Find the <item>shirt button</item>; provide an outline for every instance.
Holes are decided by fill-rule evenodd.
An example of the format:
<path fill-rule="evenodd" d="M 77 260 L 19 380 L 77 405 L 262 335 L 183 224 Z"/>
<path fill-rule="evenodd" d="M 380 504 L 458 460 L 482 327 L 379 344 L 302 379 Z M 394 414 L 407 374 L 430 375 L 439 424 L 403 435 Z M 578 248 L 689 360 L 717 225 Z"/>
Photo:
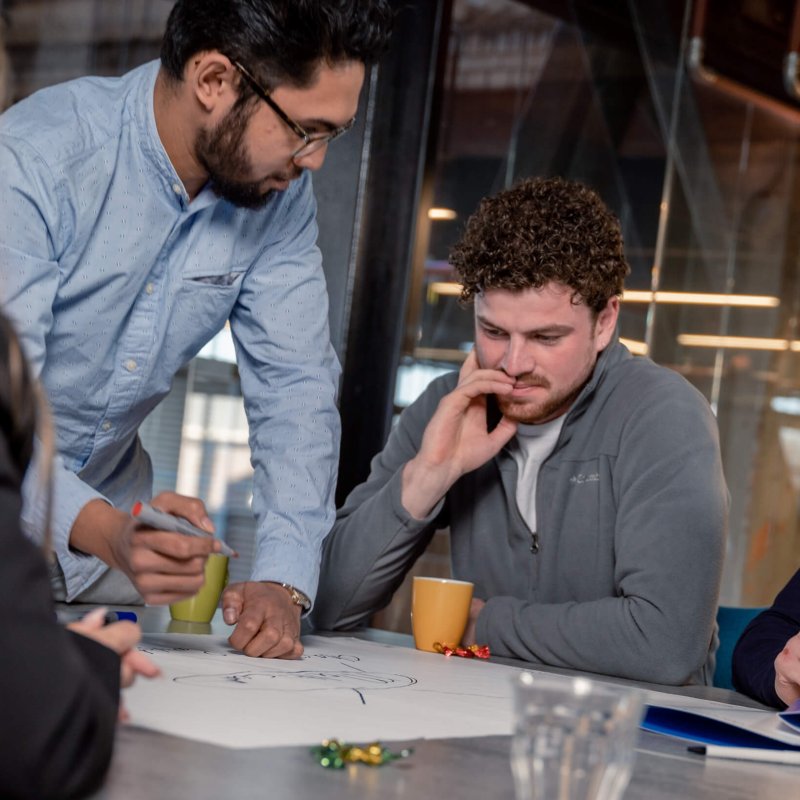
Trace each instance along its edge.
<path fill-rule="evenodd" d="M 179 196 L 183 194 L 183 188 L 181 184 L 176 182 L 172 186 L 172 188 L 176 195 L 180 195 Z"/>
<path fill-rule="evenodd" d="M 103 422 L 101 428 L 105 431 L 111 430 L 112 424 L 108 421 L 107 420 Z"/>
<path fill-rule="evenodd" d="M 154 291 L 154 287 L 152 283 L 148 283 L 145 287 L 145 291 L 148 295 L 152 295 Z"/>
<path fill-rule="evenodd" d="M 125 366 L 128 371 L 133 372 L 137 367 L 137 363 L 134 359 L 130 359 L 125 362 Z"/>

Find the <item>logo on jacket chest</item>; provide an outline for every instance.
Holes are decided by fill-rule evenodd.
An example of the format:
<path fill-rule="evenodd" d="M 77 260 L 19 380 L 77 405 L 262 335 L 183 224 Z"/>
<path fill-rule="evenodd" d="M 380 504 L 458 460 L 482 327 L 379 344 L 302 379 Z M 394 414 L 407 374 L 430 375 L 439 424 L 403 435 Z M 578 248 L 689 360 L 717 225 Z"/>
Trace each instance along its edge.
<path fill-rule="evenodd" d="M 591 473 L 579 473 L 570 477 L 569 482 L 574 485 L 579 485 L 587 483 L 599 482 L 600 478 L 599 473 L 595 472 Z"/>

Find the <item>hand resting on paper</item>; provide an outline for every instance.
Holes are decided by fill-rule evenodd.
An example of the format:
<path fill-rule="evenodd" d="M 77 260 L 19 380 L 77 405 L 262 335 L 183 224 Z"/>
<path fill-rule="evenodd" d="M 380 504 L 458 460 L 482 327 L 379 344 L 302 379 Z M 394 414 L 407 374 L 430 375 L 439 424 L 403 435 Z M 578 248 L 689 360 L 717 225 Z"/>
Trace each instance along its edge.
<path fill-rule="evenodd" d="M 800 699 L 800 632 L 787 641 L 785 646 L 775 659 L 775 691 L 779 698 L 788 706 Z"/>
<path fill-rule="evenodd" d="M 297 659 L 303 654 L 303 647 L 300 641 L 300 607 L 294 604 L 288 591 L 278 583 L 250 581 L 230 585 L 223 594 L 222 605 L 224 622 L 237 625 L 229 640 L 231 645 L 249 656 Z"/>
<path fill-rule="evenodd" d="M 141 637 L 141 630 L 138 624 L 128 621 L 121 621 L 108 625 L 104 625 L 105 608 L 97 608 L 87 614 L 80 620 L 69 624 L 67 629 L 94 640 L 117 653 L 120 657 L 120 684 L 123 689 L 133 683 L 137 675 L 152 678 L 160 674 L 159 668 L 143 653 L 135 649 Z M 127 721 L 128 715 L 122 703 L 119 704 L 119 721 Z"/>

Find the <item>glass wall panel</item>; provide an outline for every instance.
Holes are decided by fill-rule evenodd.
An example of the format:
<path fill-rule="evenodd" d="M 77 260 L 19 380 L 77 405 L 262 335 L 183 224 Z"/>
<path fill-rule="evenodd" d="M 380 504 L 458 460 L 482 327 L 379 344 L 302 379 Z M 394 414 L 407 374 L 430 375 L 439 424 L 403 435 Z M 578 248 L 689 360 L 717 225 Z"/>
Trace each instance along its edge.
<path fill-rule="evenodd" d="M 731 521 L 722 602 L 762 605 L 800 564 L 798 501 L 800 497 L 800 333 L 798 329 L 798 141 L 800 106 L 788 97 L 769 97 L 759 86 L 738 94 L 692 61 L 692 6 L 677 2 L 548 3 L 505 0 L 455 0 L 445 68 L 436 151 L 429 177 L 432 201 L 417 251 L 425 254 L 415 265 L 403 357 L 398 369 L 395 411 L 412 401 L 435 373 L 456 369 L 472 345 L 472 314 L 461 307 L 447 255 L 481 197 L 507 187 L 523 176 L 562 175 L 595 187 L 621 219 L 632 270 L 622 308 L 619 333 L 631 350 L 679 371 L 703 393 L 718 416 L 725 469 L 731 495 Z M 729 3 L 744 31 L 763 30 L 765 40 L 789 28 L 779 9 L 766 14 L 761 4 Z M 708 13 L 723 13 L 722 2 Z"/>
<path fill-rule="evenodd" d="M 557 174 L 583 181 L 597 188 L 622 219 L 632 271 L 628 288 L 649 290 L 667 150 L 657 120 L 646 71 L 629 15 L 608 34 L 584 29 L 573 15 L 557 17 L 513 0 L 455 0 L 449 43 L 435 165 L 430 176 L 433 200 L 423 232 L 425 262 L 416 265 L 406 336 L 406 355 L 398 373 L 396 404 L 402 408 L 435 371 L 455 368 L 472 345 L 472 320 L 459 305 L 458 290 L 447 262 L 448 252 L 482 197 L 510 186 L 522 176 Z M 630 303 L 622 312 L 622 334 L 644 346 L 647 323 L 647 305 Z M 673 41 L 671 74 L 675 78 L 676 45 Z"/>

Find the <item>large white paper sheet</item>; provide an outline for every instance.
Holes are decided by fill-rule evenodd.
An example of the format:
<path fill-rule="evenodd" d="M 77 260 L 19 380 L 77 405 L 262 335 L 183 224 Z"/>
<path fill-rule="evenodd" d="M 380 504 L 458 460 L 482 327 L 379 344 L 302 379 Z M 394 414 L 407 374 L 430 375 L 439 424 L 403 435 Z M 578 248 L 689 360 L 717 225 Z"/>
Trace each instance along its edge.
<path fill-rule="evenodd" d="M 512 728 L 511 678 L 519 670 L 474 659 L 453 658 L 347 638 L 304 637 L 305 654 L 300 661 L 251 659 L 232 649 L 224 637 L 167 634 L 145 636 L 140 646 L 161 668 L 164 676 L 155 680 L 138 680 L 123 696 L 133 724 L 187 738 L 234 748 L 319 744 L 323 739 L 334 737 L 353 742 L 509 734 Z"/>
<path fill-rule="evenodd" d="M 199 741 L 234 748 L 319 744 L 323 739 L 335 737 L 349 742 L 384 741 L 511 734 L 513 725 L 511 679 L 519 669 L 474 659 L 453 658 L 349 638 L 304 637 L 305 653 L 299 661 L 248 658 L 230 647 L 225 637 L 172 634 L 146 634 L 140 646 L 161 668 L 164 676 L 153 681 L 141 679 L 124 693 L 132 724 Z M 647 691 L 645 703 L 701 713 L 772 736 L 779 722 L 775 712 L 747 709 L 677 694 Z"/>

